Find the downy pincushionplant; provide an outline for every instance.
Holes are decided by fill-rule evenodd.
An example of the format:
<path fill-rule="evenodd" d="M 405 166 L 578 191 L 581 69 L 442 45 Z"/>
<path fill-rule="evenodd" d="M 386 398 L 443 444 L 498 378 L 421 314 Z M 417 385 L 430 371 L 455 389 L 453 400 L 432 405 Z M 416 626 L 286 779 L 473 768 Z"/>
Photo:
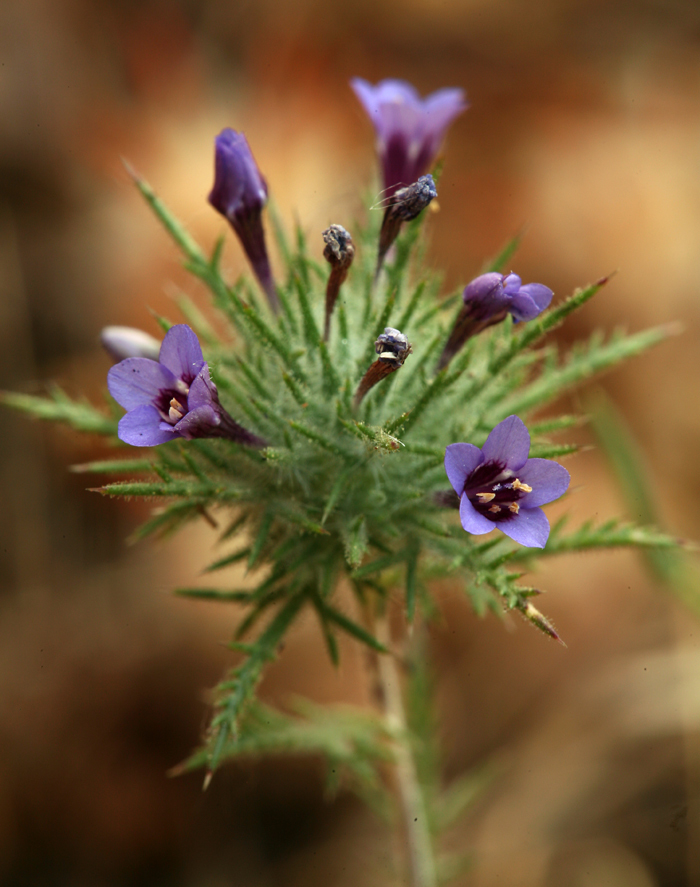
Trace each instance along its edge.
<path fill-rule="evenodd" d="M 165 334 L 160 347 L 140 331 L 110 326 L 102 338 L 117 363 L 108 374 L 108 389 L 121 408 L 105 412 L 56 389 L 46 398 L 7 394 L 6 405 L 147 450 L 78 467 L 78 471 L 131 476 L 99 488 L 104 495 L 149 498 L 164 504 L 139 532 L 165 534 L 201 516 L 220 525 L 223 552 L 206 570 L 215 573 L 242 566 L 259 579 L 253 586 L 179 588 L 179 595 L 237 603 L 245 612 L 231 646 L 240 659 L 215 690 L 214 712 L 202 745 L 180 769 L 205 768 L 207 781 L 224 760 L 266 752 L 321 753 L 327 758 L 331 786 L 344 773 L 350 785 L 374 803 L 387 804 L 386 769 L 393 766 L 411 884 L 430 887 L 446 874 L 436 850 L 439 834 L 470 798 L 471 778 L 444 791 L 433 759 L 420 623 L 436 615 L 430 580 L 446 576 L 463 585 L 477 612 L 513 610 L 557 641 L 556 629 L 531 601 L 540 591 L 521 580 L 537 558 L 568 552 L 626 546 L 669 548 L 677 541 L 655 530 L 615 520 L 569 529 L 563 519 L 551 531 L 542 507 L 566 492 L 570 474 L 555 460 L 575 453 L 576 446 L 552 438 L 580 420 L 570 415 L 533 416 L 579 382 L 665 339 L 667 328 L 594 337 L 563 354 L 547 335 L 596 294 L 606 277 L 552 303 L 552 291 L 543 283 L 523 284 L 509 265 L 518 241 L 513 241 L 459 294 L 441 299 L 439 277 L 424 264 L 423 211 L 439 187 L 428 173 L 450 120 L 467 107 L 461 90 L 444 90 L 422 102 L 410 85 L 388 80 L 377 86 L 353 82 L 376 127 L 385 187 L 384 214 L 359 227 L 344 219 L 317 236 L 328 266 L 312 258 L 300 228 L 292 247 L 277 220 L 272 219 L 281 262 L 274 280 L 261 221 L 268 191 L 244 135 L 225 129 L 215 140 L 215 183 L 208 201 L 230 222 L 248 257 L 265 298 L 247 279 L 227 281 L 220 269 L 223 236 L 208 257 L 141 177 L 131 173 L 139 190 L 182 253 L 187 269 L 207 287 L 220 320 L 215 332 L 191 301 L 180 303 L 187 323 L 160 322 Z M 381 712 L 325 707 L 299 702 L 283 713 L 256 700 L 257 684 L 300 612 L 314 611 L 331 660 L 338 662 L 338 634 L 344 632 L 369 649 Z M 411 645 L 390 637 L 389 604 L 399 601 L 413 630 Z M 400 688 L 399 665 L 411 661 L 405 697 Z"/>

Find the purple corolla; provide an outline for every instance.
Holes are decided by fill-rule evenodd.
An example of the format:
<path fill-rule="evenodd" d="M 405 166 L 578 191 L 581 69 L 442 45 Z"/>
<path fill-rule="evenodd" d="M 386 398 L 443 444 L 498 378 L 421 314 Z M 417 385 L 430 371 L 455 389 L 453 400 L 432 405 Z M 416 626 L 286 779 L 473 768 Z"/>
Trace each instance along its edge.
<path fill-rule="evenodd" d="M 442 369 L 461 348 L 468 339 L 487 328 L 504 320 L 509 312 L 515 322 L 532 320 L 548 307 L 553 297 L 553 291 L 548 287 L 539 283 L 531 283 L 523 285 L 520 277 L 512 272 L 507 276 L 495 272 L 491 272 L 478 276 L 466 286 L 463 293 L 463 306 L 438 362 L 437 369 Z"/>
<path fill-rule="evenodd" d="M 266 182 L 261 174 L 244 135 L 227 127 L 215 138 L 215 181 L 208 198 L 211 205 L 228 220 L 238 237 L 255 274 L 273 309 L 278 310 L 279 303 L 267 252 L 262 221 L 262 211 L 267 202 L 268 190 Z"/>
<path fill-rule="evenodd" d="M 410 185 L 430 170 L 447 129 L 452 121 L 469 106 L 461 89 L 447 88 L 436 91 L 422 99 L 414 87 L 405 81 L 390 79 L 381 81 L 375 86 L 360 78 L 352 78 L 351 86 L 371 120 L 377 136 L 377 149 L 383 173 L 385 197 L 391 196 L 397 188 Z"/>
<path fill-rule="evenodd" d="M 451 484 L 460 499 L 460 520 L 465 531 L 477 535 L 488 533 L 496 526 L 515 541 L 527 547 L 544 548 L 550 531 L 548 520 L 540 507 L 560 497 L 567 490 L 570 480 L 569 471 L 554 461 L 538 458 L 528 458 L 530 446 L 530 435 L 521 419 L 512 414 L 493 429 L 481 449 L 469 443 L 456 443 L 446 447 L 445 468 Z"/>
<path fill-rule="evenodd" d="M 509 312 L 516 322 L 532 320 L 548 307 L 553 297 L 553 291 L 545 285 L 538 283 L 531 283 L 523 285 L 520 277 L 513 273 L 507 275 L 491 272 L 478 277 L 469 283 L 463 293 L 464 304 L 473 318 L 478 321 L 492 323 L 497 322 Z"/>
<path fill-rule="evenodd" d="M 141 357 L 127 358 L 111 368 L 108 374 L 108 388 L 115 400 L 128 411 L 118 424 L 118 436 L 123 442 L 136 446 L 154 446 L 179 438 L 195 438 L 224 437 L 245 445 L 261 448 L 268 446 L 267 442 L 243 428 L 220 405 L 217 389 L 210 377 L 208 365 L 204 360 L 198 339 L 189 326 L 183 324 L 172 326 L 163 340 L 157 361 Z"/>

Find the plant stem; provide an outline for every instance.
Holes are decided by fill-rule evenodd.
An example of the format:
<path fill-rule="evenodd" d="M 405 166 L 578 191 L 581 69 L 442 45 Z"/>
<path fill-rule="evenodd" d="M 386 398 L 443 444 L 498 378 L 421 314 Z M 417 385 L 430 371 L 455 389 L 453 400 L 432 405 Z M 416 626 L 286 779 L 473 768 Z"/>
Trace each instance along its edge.
<path fill-rule="evenodd" d="M 399 671 L 394 655 L 379 655 L 374 657 L 376 664 L 376 675 L 387 725 L 397 738 L 395 772 L 397 793 L 406 845 L 409 880 L 410 887 L 437 887 L 437 878 L 435 862 L 425 802 L 410 744 Z M 390 647 L 391 639 L 387 613 L 375 619 L 374 630 L 375 637 L 385 646 Z"/>

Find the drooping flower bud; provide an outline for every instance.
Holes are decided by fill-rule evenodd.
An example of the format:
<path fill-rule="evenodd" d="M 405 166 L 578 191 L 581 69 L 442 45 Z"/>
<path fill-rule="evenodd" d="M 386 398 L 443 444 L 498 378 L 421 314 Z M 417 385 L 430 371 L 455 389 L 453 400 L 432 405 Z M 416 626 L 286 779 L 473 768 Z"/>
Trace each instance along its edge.
<path fill-rule="evenodd" d="M 211 205 L 228 220 L 238 237 L 256 276 L 273 310 L 278 311 L 279 302 L 268 258 L 262 221 L 262 211 L 267 202 L 268 192 L 267 185 L 259 170 L 244 134 L 226 128 L 215 138 L 215 181 L 208 198 Z"/>
<path fill-rule="evenodd" d="M 548 307 L 553 296 L 552 290 L 543 284 L 533 283 L 523 285 L 519 276 L 512 273 L 506 276 L 495 272 L 490 272 L 479 276 L 469 283 L 463 293 L 464 305 L 457 319 L 436 367 L 436 371 L 442 369 L 463 346 L 468 339 L 489 327 L 503 321 L 509 312 L 515 322 L 532 320 Z"/>
<path fill-rule="evenodd" d="M 331 270 L 326 289 L 324 339 L 328 339 L 330 328 L 330 319 L 342 284 L 345 280 L 355 255 L 355 249 L 349 232 L 343 227 L 339 225 L 331 225 L 322 235 L 325 243 L 324 256 L 331 266 Z"/>
<path fill-rule="evenodd" d="M 100 336 L 101 343 L 106 352 L 117 362 L 130 357 L 139 357 L 157 360 L 161 343 L 151 335 L 139 329 L 125 326 L 108 326 L 102 329 Z"/>
<path fill-rule="evenodd" d="M 455 88 L 440 89 L 422 99 L 414 87 L 405 81 L 391 79 L 383 80 L 374 86 L 361 78 L 352 78 L 351 86 L 371 120 L 377 137 L 377 150 L 383 174 L 385 195 L 390 198 L 399 187 L 408 185 L 430 170 L 448 127 L 455 118 L 469 107 L 462 90 Z"/>
<path fill-rule="evenodd" d="M 428 174 L 421 177 L 411 185 L 400 189 L 395 192 L 386 208 L 379 237 L 378 255 L 375 279 L 379 275 L 385 256 L 397 237 L 403 223 L 415 219 L 437 196 L 437 190 L 432 176 Z"/>
<path fill-rule="evenodd" d="M 360 382 L 354 398 L 354 406 L 358 406 L 367 392 L 380 381 L 403 366 L 406 358 L 413 350 L 405 335 L 395 328 L 386 327 L 375 342 L 375 351 L 378 355 L 378 359 L 371 364 Z"/>

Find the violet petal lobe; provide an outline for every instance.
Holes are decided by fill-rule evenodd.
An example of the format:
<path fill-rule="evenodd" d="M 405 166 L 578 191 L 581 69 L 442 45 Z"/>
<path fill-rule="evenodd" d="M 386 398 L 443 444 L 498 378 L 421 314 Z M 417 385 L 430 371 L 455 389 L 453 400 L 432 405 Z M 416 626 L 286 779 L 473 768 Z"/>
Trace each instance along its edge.
<path fill-rule="evenodd" d="M 187 324 L 179 324 L 171 327 L 164 339 L 160 349 L 159 361 L 178 378 L 184 381 L 189 385 L 202 368 L 204 361 L 201 347 L 196 335 Z"/>
<path fill-rule="evenodd" d="M 530 435 L 521 419 L 515 415 L 511 415 L 498 424 L 490 433 L 482 449 L 485 460 L 498 462 L 517 472 L 525 463 L 529 454 L 530 442 Z"/>
<path fill-rule="evenodd" d="M 126 413 L 119 422 L 118 429 L 118 436 L 124 442 L 134 446 L 155 446 L 172 440 L 180 435 L 170 426 L 167 431 L 163 426 L 167 427 L 167 423 L 162 422 L 158 411 L 152 404 L 138 406 Z"/>
<path fill-rule="evenodd" d="M 509 303 L 508 310 L 515 322 L 520 322 L 532 320 L 540 314 L 540 310 L 532 298 L 521 290 L 512 296 Z"/>
<path fill-rule="evenodd" d="M 553 296 L 553 291 L 548 287 L 539 283 L 529 283 L 520 287 L 520 292 L 529 296 L 535 303 L 540 313 L 550 306 Z"/>
<path fill-rule="evenodd" d="M 216 430 L 220 423 L 219 416 L 211 404 L 206 404 L 190 410 L 175 426 L 175 430 L 178 434 L 187 439 L 212 436 L 211 432 Z"/>
<path fill-rule="evenodd" d="M 502 522 L 497 525 L 505 534 L 518 543 L 527 547 L 544 548 L 548 538 L 550 530 L 548 519 L 540 508 L 521 508 L 518 514 L 511 520 Z"/>
<path fill-rule="evenodd" d="M 520 290 L 522 283 L 521 277 L 512 272 L 504 277 L 503 280 L 504 289 L 508 294 L 513 295 Z"/>
<path fill-rule="evenodd" d="M 480 449 L 474 445 L 467 443 L 456 443 L 446 446 L 444 464 L 448 478 L 457 495 L 461 496 L 468 476 L 483 460 L 483 455 Z"/>
<path fill-rule="evenodd" d="M 527 509 L 549 503 L 563 495 L 569 487 L 570 481 L 569 471 L 558 463 L 547 459 L 537 458 L 530 458 L 518 472 L 518 477 L 521 482 L 532 487 L 532 492 L 525 494 L 522 501 L 523 506 Z"/>
<path fill-rule="evenodd" d="M 113 398 L 123 407 L 129 411 L 139 406 L 149 404 L 158 396 L 161 389 L 173 389 L 176 383 L 176 378 L 168 368 L 157 362 L 146 358 L 127 358 L 109 370 L 107 378 L 108 388 Z"/>
<path fill-rule="evenodd" d="M 463 529 L 470 534 L 481 535 L 488 533 L 496 527 L 496 524 L 478 512 L 473 506 L 466 495 L 467 494 L 463 494 L 460 499 L 460 518 Z M 503 529 L 504 524 L 498 524 L 499 528 Z"/>
<path fill-rule="evenodd" d="M 208 365 L 205 362 L 204 365 L 191 385 L 188 397 L 188 408 L 193 411 L 201 406 L 209 405 L 218 400 L 218 393 L 210 377 Z"/>
<path fill-rule="evenodd" d="M 469 107 L 469 103 L 465 97 L 464 91 L 459 88 L 443 88 L 431 94 L 424 99 L 424 111 L 430 122 L 430 128 L 438 132 L 440 141 L 445 130 L 457 116 Z"/>

